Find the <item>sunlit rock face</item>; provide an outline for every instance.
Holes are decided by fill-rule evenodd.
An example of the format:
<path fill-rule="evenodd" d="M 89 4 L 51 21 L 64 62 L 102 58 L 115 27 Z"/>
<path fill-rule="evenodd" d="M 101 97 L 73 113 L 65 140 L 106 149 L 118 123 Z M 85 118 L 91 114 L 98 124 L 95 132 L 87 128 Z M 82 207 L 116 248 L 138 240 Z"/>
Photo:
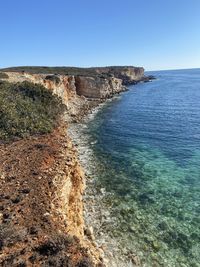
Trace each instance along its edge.
<path fill-rule="evenodd" d="M 79 96 L 83 96 L 89 98 L 98 98 L 103 99 L 108 98 L 115 94 L 125 90 L 125 88 L 122 84 L 122 80 L 114 77 L 102 77 L 99 75 L 92 77 L 79 76 L 59 75 L 32 74 L 27 73 L 7 72 L 10 82 L 18 82 L 27 81 L 43 85 L 48 89 L 53 91 L 53 93 L 61 97 L 64 104 L 69 105 L 69 100 L 73 97 Z"/>
<path fill-rule="evenodd" d="M 95 68 L 96 72 L 100 74 L 105 74 L 113 76 L 117 78 L 122 79 L 124 85 L 130 84 L 141 80 L 144 78 L 144 68 L 142 67 L 134 67 L 132 66 L 122 67 L 118 66 L 120 67 L 109 67 Z"/>
<path fill-rule="evenodd" d="M 76 91 L 78 95 L 82 95 L 89 98 L 98 98 L 103 99 L 108 98 L 115 94 L 125 90 L 125 88 L 122 84 L 122 80 L 114 77 L 105 78 L 97 77 L 83 77 L 79 76 L 75 78 L 75 81 Z"/>
<path fill-rule="evenodd" d="M 60 75 L 55 75 L 35 74 L 24 73 L 12 72 L 7 72 L 8 77 L 9 75 L 8 81 L 11 82 L 19 82 L 28 81 L 34 83 L 43 85 L 43 86 L 52 91 L 62 99 L 63 103 L 67 105 L 69 101 L 70 97 L 72 97 L 77 94 L 76 93 L 75 82 L 74 76 Z"/>
<path fill-rule="evenodd" d="M 87 98 L 104 99 L 112 97 L 115 94 L 125 90 L 124 84 L 125 85 L 136 83 L 145 79 L 144 72 L 144 68 L 131 66 L 129 67 L 111 67 L 91 68 L 91 75 L 73 75 L 51 74 L 38 73 L 36 74 L 23 71 L 19 72 L 4 72 L 9 76 L 8 81 L 13 82 L 18 82 L 27 81 L 43 85 L 48 89 L 53 91 L 53 93 L 61 97 L 64 104 L 69 105 L 70 99 L 74 98 L 78 98 L 79 96 L 83 96 Z"/>

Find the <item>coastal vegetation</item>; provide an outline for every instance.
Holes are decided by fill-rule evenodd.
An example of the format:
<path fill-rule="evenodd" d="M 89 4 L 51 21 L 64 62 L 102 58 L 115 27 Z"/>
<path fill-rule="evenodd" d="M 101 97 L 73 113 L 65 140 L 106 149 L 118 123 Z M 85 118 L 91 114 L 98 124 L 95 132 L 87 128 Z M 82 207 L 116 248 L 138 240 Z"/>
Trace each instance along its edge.
<path fill-rule="evenodd" d="M 2 72 L 0 72 L 0 79 L 8 79 L 8 75 L 6 73 Z"/>
<path fill-rule="evenodd" d="M 93 76 L 97 75 L 95 69 L 91 68 L 87 68 L 69 67 L 55 67 L 37 66 L 23 66 L 21 67 L 14 67 L 3 69 L 0 71 L 17 72 L 25 72 L 33 74 L 53 74 L 68 75 L 72 75 L 77 76 L 75 75 L 86 76 Z"/>
<path fill-rule="evenodd" d="M 102 75 L 111 77 L 116 71 L 118 72 L 125 71 L 129 71 L 130 68 L 132 68 L 139 72 L 140 70 L 144 68 L 129 66 L 119 66 L 99 67 L 82 68 L 78 67 L 57 67 L 37 66 L 23 66 L 19 67 L 13 67 L 1 69 L 1 72 L 24 72 L 32 74 L 58 74 L 63 75 L 84 76 L 88 76 L 92 77 Z"/>
<path fill-rule="evenodd" d="M 57 96 L 53 95 L 51 91 L 47 90 L 46 88 L 41 85 L 37 85 L 29 82 L 15 83 L 17 84 L 1 81 L 0 84 L 0 140 L 9 140 L 17 137 L 18 138 L 26 137 L 35 134 L 43 134 L 51 132 L 58 122 L 61 114 L 64 109 L 61 99 Z"/>
<path fill-rule="evenodd" d="M 60 78 L 58 76 L 54 75 L 47 75 L 45 79 L 45 80 L 49 80 L 50 81 L 55 82 L 56 85 L 60 83 Z"/>

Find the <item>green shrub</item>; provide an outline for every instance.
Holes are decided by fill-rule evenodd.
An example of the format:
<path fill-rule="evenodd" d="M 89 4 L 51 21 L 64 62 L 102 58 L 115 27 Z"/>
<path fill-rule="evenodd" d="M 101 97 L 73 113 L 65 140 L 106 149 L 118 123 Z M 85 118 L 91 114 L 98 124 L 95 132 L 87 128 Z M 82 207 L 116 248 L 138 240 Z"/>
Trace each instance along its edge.
<path fill-rule="evenodd" d="M 78 76 L 76 75 L 83 76 L 96 76 L 97 74 L 94 68 L 87 68 L 69 67 L 54 67 L 32 66 L 25 66 L 23 67 L 14 67 L 3 69 L 1 69 L 2 72 L 6 71 L 7 72 L 20 72 L 24 73 L 24 72 L 32 74 L 47 74 L 45 75 L 51 74 L 67 75 L 71 75 Z"/>
<path fill-rule="evenodd" d="M 0 79 L 8 79 L 9 77 L 6 73 L 0 72 Z"/>
<path fill-rule="evenodd" d="M 60 98 L 54 95 L 48 90 L 45 87 L 27 82 L 18 83 L 14 84 L 6 82 L 0 82 L 0 140 L 7 140 L 11 139 L 15 137 L 20 137 L 20 138 L 35 134 L 43 134 L 51 132 L 57 124 L 64 107 Z"/>
<path fill-rule="evenodd" d="M 45 80 L 49 80 L 57 84 L 61 83 L 60 82 L 60 78 L 58 76 L 54 75 L 47 75 L 45 78 Z"/>

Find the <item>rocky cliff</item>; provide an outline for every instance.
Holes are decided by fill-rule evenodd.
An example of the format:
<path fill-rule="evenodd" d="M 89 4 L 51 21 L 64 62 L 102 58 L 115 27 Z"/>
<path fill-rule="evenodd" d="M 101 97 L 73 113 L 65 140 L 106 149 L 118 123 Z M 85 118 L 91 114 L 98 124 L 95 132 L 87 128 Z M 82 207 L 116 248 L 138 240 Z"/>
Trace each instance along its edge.
<path fill-rule="evenodd" d="M 100 67 L 86 68 L 64 67 L 17 67 L 4 69 L 0 70 L 3 75 L 9 75 L 11 81 L 16 81 L 27 80 L 32 81 L 37 83 L 41 83 L 48 88 L 53 90 L 59 95 L 63 98 L 67 99 L 66 90 L 64 89 L 68 88 L 72 91 L 89 98 L 103 98 L 112 96 L 116 92 L 124 91 L 124 85 L 132 84 L 136 83 L 140 81 L 147 81 L 150 79 L 144 75 L 144 68 L 140 67 L 128 66 L 112 66 L 110 67 Z"/>
<path fill-rule="evenodd" d="M 42 67 L 20 67 L 1 70 L 1 74 L 0 79 L 15 83 L 18 82 L 28 81 L 34 83 L 43 85 L 61 98 L 63 102 L 66 106 L 68 110 L 67 115 L 70 121 L 73 116 L 72 121 L 76 120 L 84 114 L 86 110 L 90 109 L 92 105 L 96 105 L 95 101 L 102 101 L 113 96 L 113 95 L 126 90 L 125 85 L 132 84 L 142 81 L 149 81 L 151 78 L 144 76 L 144 69 L 140 67 L 133 67 L 113 67 L 91 68 L 74 68 L 58 67 L 54 68 Z M 88 99 L 92 99 L 93 101 L 88 101 Z"/>
<path fill-rule="evenodd" d="M 52 92 L 57 95 L 62 98 L 63 103 L 67 105 L 68 103 L 70 98 L 75 96 L 76 94 L 75 80 L 74 76 L 60 75 L 53 75 L 37 74 L 33 74 L 22 72 L 8 72 L 6 73 L 8 77 L 6 80 L 10 82 L 20 82 L 27 81 L 42 85 L 48 89 L 54 91 Z"/>
<path fill-rule="evenodd" d="M 105 74 L 116 77 L 116 78 L 121 79 L 123 84 L 126 85 L 137 82 L 141 80 L 145 77 L 144 74 L 144 68 L 142 67 L 124 66 L 115 66 L 111 67 L 105 67 L 95 68 L 95 71 L 99 74 Z"/>
<path fill-rule="evenodd" d="M 75 78 L 76 91 L 78 95 L 84 95 L 85 97 L 92 98 L 96 98 L 105 99 L 110 97 L 117 93 L 121 92 L 125 90 L 125 88 L 122 84 L 122 80 L 114 77 L 110 77 L 106 78 L 102 77 L 85 77 L 79 76 Z"/>
<path fill-rule="evenodd" d="M 105 266 L 104 251 L 95 243 L 92 229 L 85 226 L 83 218 L 83 202 L 82 197 L 85 185 L 85 178 L 79 162 L 77 152 L 67 134 L 66 124 L 61 128 L 56 130 L 51 134 L 43 136 L 34 136 L 24 140 L 18 140 L 10 144 L 0 144 L 0 180 L 1 190 L 0 221 L 3 226 L 0 230 L 0 265 L 5 267 L 14 266 L 45 266 L 98 267 Z M 42 85 L 60 97 L 67 108 L 66 116 L 76 120 L 78 116 L 88 112 L 91 103 L 96 103 L 96 99 L 102 101 L 126 89 L 124 85 L 137 82 L 144 78 L 144 69 L 132 67 L 110 67 L 106 68 L 95 68 L 84 70 L 84 76 L 79 69 L 74 73 L 56 73 L 46 69 L 41 73 L 19 71 L 6 71 L 1 78 L 10 82 L 20 82 L 27 81 Z"/>
<path fill-rule="evenodd" d="M 84 233 L 85 227 L 83 217 L 83 204 L 82 197 L 85 184 L 84 174 L 77 158 L 77 152 L 66 132 L 66 126 L 57 128 L 51 134 L 34 136 L 6 144 L 0 144 L 0 240 L 0 266 L 4 267 L 35 266 L 55 266 L 59 267 L 63 266 L 74 267 L 82 266 L 89 267 L 103 267 L 100 253 L 98 249 Z"/>
<path fill-rule="evenodd" d="M 144 68 L 140 67 L 126 66 L 128 67 L 122 67 L 112 67 L 90 68 L 46 68 L 42 67 L 12 68 L 3 70 L 3 74 L 7 76 L 7 80 L 13 82 L 29 81 L 34 83 L 38 83 L 43 85 L 47 88 L 51 90 L 56 94 L 62 98 L 64 104 L 70 105 L 69 100 L 77 95 L 79 96 L 83 96 L 87 98 L 92 98 L 103 99 L 108 98 L 115 94 L 125 90 L 124 85 L 132 84 L 136 83 L 140 81 L 149 81 L 148 77 L 144 77 Z M 57 74 L 53 73 L 53 71 L 57 71 Z"/>
<path fill-rule="evenodd" d="M 29 81 L 35 83 L 41 84 L 54 93 L 62 98 L 64 104 L 68 105 L 71 98 L 77 95 L 82 96 L 89 98 L 98 98 L 103 99 L 111 97 L 113 94 L 118 93 L 125 90 L 125 88 L 122 84 L 122 80 L 114 77 L 108 77 L 106 78 L 97 76 L 95 77 L 76 76 L 62 75 L 55 75 L 35 74 L 12 72 L 7 72 L 8 78 L 7 80 L 11 82 L 16 82 Z"/>

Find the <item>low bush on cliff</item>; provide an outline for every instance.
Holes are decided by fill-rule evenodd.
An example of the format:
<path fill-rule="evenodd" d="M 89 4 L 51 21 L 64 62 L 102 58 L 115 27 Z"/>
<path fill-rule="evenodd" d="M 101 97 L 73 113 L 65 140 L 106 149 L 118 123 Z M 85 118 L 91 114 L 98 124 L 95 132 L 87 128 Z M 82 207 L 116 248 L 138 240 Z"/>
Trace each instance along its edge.
<path fill-rule="evenodd" d="M 43 86 L 34 84 L 27 82 L 13 84 L 6 82 L 0 82 L 0 140 L 8 140 L 16 137 L 20 138 L 35 134 L 43 134 L 51 132 L 56 125 L 61 114 L 64 108 L 60 98 L 54 95 Z"/>
<path fill-rule="evenodd" d="M 53 82 L 57 84 L 61 83 L 60 82 L 60 78 L 58 76 L 54 75 L 47 75 L 45 78 L 45 80 L 48 80 Z"/>
<path fill-rule="evenodd" d="M 69 67 L 48 67 L 38 66 L 34 67 L 30 66 L 26 66 L 22 67 L 14 67 L 3 69 L 1 69 L 2 73 L 3 71 L 20 72 L 24 72 L 34 74 L 54 74 L 67 75 L 71 75 L 78 76 L 76 75 L 83 76 L 97 76 L 97 73 L 94 68 L 87 68 Z"/>
<path fill-rule="evenodd" d="M 0 72 L 0 79 L 8 79 L 9 78 L 7 74 L 2 72 Z"/>

